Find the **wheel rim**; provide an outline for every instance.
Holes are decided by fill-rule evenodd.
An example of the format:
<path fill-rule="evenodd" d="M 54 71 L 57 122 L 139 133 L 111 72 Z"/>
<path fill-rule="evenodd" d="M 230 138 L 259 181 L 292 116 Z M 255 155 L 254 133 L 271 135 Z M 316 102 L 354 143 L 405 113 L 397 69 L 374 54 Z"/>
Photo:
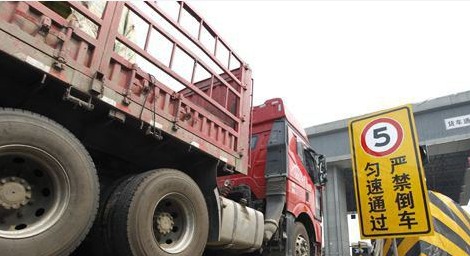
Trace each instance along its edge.
<path fill-rule="evenodd" d="M 62 216 L 68 204 L 70 196 L 70 186 L 69 179 L 65 170 L 58 160 L 43 150 L 32 146 L 18 144 L 0 146 L 0 237 L 7 238 L 25 238 L 33 236 L 43 232 L 55 224 Z"/>
<path fill-rule="evenodd" d="M 302 235 L 298 235 L 296 239 L 295 248 L 295 255 L 298 256 L 309 256 L 309 249 L 308 242 Z"/>
<path fill-rule="evenodd" d="M 155 209 L 153 217 L 153 232 L 158 246 L 164 251 L 168 253 L 179 253 L 186 249 L 194 238 L 195 228 L 195 220 L 196 218 L 193 204 L 189 198 L 179 193 L 169 193 L 160 199 Z"/>

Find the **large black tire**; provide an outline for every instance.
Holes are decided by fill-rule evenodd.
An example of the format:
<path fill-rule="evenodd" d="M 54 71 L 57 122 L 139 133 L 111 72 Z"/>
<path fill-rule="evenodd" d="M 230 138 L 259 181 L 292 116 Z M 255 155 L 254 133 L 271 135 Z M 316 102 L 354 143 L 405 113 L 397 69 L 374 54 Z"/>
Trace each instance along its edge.
<path fill-rule="evenodd" d="M 294 231 L 294 235 L 292 241 L 293 241 L 293 245 L 292 247 L 294 252 L 294 256 L 309 256 L 314 255 L 314 251 L 313 253 L 309 237 L 306 229 L 304 225 L 300 222 L 295 222 Z"/>
<path fill-rule="evenodd" d="M 110 246 L 112 242 L 106 243 L 109 240 L 104 223 L 109 216 L 110 208 L 115 203 L 109 200 L 112 194 L 120 193 L 123 189 L 134 177 L 133 175 L 127 175 L 113 181 L 111 178 L 104 176 L 100 176 L 100 205 L 93 225 L 89 233 L 86 238 L 78 248 L 70 255 L 75 256 L 113 256 Z"/>
<path fill-rule="evenodd" d="M 137 256 L 152 255 L 164 256 L 168 255 L 177 256 L 193 256 L 202 255 L 207 241 L 208 231 L 208 213 L 204 197 L 196 183 L 187 175 L 179 171 L 171 169 L 160 169 L 139 175 L 122 187 L 118 187 L 109 200 L 108 204 L 112 204 L 105 218 L 106 238 L 107 242 L 112 248 L 112 255 L 119 255 L 126 256 L 133 255 Z"/>
<path fill-rule="evenodd" d="M 95 217 L 98 206 L 99 194 L 99 186 L 97 174 L 92 160 L 87 151 L 77 139 L 63 127 L 45 117 L 22 110 L 0 109 L 0 241 L 1 255 L 35 255 L 39 256 L 62 255 L 68 255 L 82 242 L 89 230 Z"/>

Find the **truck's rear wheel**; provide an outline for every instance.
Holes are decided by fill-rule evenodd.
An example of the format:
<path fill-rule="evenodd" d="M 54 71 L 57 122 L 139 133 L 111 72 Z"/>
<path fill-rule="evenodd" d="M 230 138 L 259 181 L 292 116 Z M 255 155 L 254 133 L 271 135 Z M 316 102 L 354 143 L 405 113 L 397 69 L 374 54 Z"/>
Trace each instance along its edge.
<path fill-rule="evenodd" d="M 202 255 L 207 241 L 208 229 L 208 213 L 204 197 L 196 183 L 188 176 L 180 171 L 169 169 L 154 170 L 137 176 L 121 190 L 116 191 L 110 199 L 113 203 L 110 215 L 105 224 L 109 235 L 108 242 L 112 244 L 114 255 L 162 255 L 187 256 Z"/>
<path fill-rule="evenodd" d="M 292 248 L 294 248 L 294 255 L 297 256 L 309 256 L 314 255 L 311 251 L 310 243 L 308 234 L 304 225 L 300 222 L 295 222 L 294 233 L 293 239 L 294 245 Z"/>
<path fill-rule="evenodd" d="M 94 219 L 98 205 L 98 195 L 99 189 L 98 180 L 93 162 L 85 149 L 77 139 L 68 131 L 56 123 L 44 117 L 25 111 L 0 109 L 0 247 L 3 255 L 67 255 L 77 247 L 87 234 Z"/>

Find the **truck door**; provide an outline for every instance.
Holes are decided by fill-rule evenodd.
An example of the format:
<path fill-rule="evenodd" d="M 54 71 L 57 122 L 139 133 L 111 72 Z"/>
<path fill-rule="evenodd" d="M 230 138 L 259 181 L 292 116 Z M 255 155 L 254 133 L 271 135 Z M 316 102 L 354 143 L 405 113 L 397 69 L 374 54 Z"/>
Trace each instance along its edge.
<path fill-rule="evenodd" d="M 314 209 L 311 204 L 315 200 L 313 199 L 314 193 L 313 188 L 313 184 L 310 179 L 308 171 L 304 162 L 304 158 L 303 149 L 305 144 L 295 132 L 289 126 L 288 133 L 288 155 L 289 159 L 288 164 L 288 188 L 287 193 L 288 201 L 287 199 L 288 209 L 290 210 L 295 214 L 299 214 L 302 212 L 310 211 Z M 305 207 L 311 208 L 307 211 Z"/>

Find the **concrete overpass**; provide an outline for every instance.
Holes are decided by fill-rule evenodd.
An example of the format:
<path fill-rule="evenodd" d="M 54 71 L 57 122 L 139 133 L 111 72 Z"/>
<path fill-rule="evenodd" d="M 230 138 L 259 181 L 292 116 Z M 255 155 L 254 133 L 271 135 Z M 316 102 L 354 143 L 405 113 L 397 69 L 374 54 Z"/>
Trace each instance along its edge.
<path fill-rule="evenodd" d="M 467 204 L 470 197 L 470 171 L 469 167 L 470 147 L 470 91 L 442 97 L 413 104 L 413 108 L 420 145 L 427 145 L 429 161 L 424 167 L 427 181 L 428 189 L 443 193 L 461 204 Z M 349 243 L 347 225 L 347 214 L 356 210 L 354 195 L 347 119 L 306 128 L 307 134 L 311 144 L 316 151 L 326 155 L 328 164 L 328 182 L 324 199 L 325 219 L 324 225 L 326 255 L 349 255 Z"/>

